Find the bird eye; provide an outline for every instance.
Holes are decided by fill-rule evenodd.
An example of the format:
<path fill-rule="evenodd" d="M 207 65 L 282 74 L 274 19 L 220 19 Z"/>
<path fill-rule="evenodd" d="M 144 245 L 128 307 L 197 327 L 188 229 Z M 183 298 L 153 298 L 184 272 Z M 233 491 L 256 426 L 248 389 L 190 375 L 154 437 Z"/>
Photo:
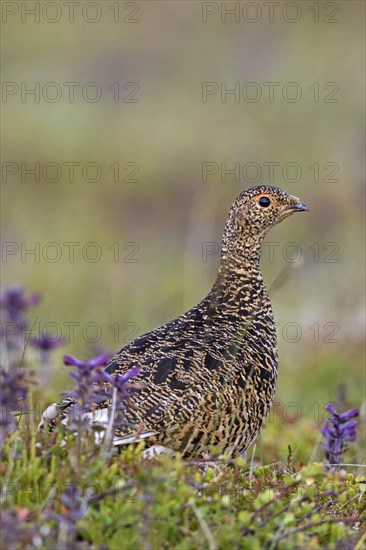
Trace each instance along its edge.
<path fill-rule="evenodd" d="M 267 196 L 263 196 L 259 198 L 258 203 L 261 207 L 268 207 L 271 203 L 270 199 Z"/>

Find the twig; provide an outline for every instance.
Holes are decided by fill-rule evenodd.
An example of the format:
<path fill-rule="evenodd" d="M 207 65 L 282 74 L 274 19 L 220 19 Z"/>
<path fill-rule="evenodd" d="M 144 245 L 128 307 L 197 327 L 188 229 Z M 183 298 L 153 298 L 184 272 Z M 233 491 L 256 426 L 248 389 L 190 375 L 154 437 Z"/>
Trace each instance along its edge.
<path fill-rule="evenodd" d="M 106 445 L 107 443 L 107 448 L 110 449 L 112 444 L 112 434 L 114 423 L 116 406 L 117 396 L 117 387 L 114 387 L 113 389 L 111 410 L 108 423 L 105 437 Z"/>
<path fill-rule="evenodd" d="M 216 550 L 217 548 L 211 532 L 203 516 L 200 511 L 195 504 L 192 498 L 188 503 L 189 505 L 192 509 L 206 538 L 208 543 L 209 549 L 210 550 Z"/>
<path fill-rule="evenodd" d="M 25 355 L 26 350 L 32 333 L 33 333 L 33 328 L 36 324 L 38 319 L 38 316 L 36 316 L 32 325 L 29 331 L 25 342 L 20 360 L 19 367 L 20 369 L 23 365 L 23 362 Z"/>
<path fill-rule="evenodd" d="M 364 544 L 366 541 L 366 532 L 365 532 L 358 542 L 354 548 L 354 550 L 362 550 L 364 548 Z"/>
<path fill-rule="evenodd" d="M 278 501 L 279 498 L 284 496 L 289 493 L 292 489 L 299 486 L 301 482 L 300 480 L 299 480 L 285 487 L 283 491 L 280 496 L 276 496 L 272 499 L 269 501 L 265 503 L 254 511 L 252 517 L 252 523 L 256 517 L 260 515 L 263 511 L 275 502 Z"/>
<path fill-rule="evenodd" d="M 255 455 L 256 447 L 256 443 L 254 443 L 253 448 L 250 464 L 249 476 L 249 480 L 250 482 L 253 476 L 253 472 L 255 468 L 253 467 Z"/>
<path fill-rule="evenodd" d="M 291 529 L 288 531 L 278 536 L 274 539 L 273 544 L 277 543 L 278 541 L 293 535 L 294 534 L 325 524 L 340 523 L 353 523 L 366 522 L 366 518 L 332 518 L 330 519 L 322 520 L 311 522 L 302 526 L 295 528 Z"/>
<path fill-rule="evenodd" d="M 290 264 L 285 264 L 279 272 L 270 286 L 268 290 L 268 293 L 272 296 L 286 283 L 292 270 L 297 267 L 297 263 L 288 263 Z"/>

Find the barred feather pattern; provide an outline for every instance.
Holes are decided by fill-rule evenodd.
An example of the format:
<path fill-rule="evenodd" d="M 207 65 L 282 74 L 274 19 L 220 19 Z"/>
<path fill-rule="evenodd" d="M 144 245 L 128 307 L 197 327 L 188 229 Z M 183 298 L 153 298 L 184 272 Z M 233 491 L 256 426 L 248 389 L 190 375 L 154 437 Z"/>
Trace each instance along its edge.
<path fill-rule="evenodd" d="M 260 269 L 261 247 L 265 236 L 271 228 L 294 212 L 308 210 L 307 206 L 296 197 L 279 188 L 270 186 L 256 186 L 241 193 L 230 210 L 223 237 L 219 272 L 213 288 L 205 298 L 190 310 L 179 317 L 139 337 L 117 352 L 105 370 L 112 375 L 123 373 L 135 366 L 141 366 L 140 373 L 132 381 L 144 383 L 145 388 L 131 397 L 134 406 L 126 409 L 126 424 L 116 430 L 116 437 L 120 443 L 130 442 L 135 431 L 128 426 L 139 426 L 142 437 L 146 436 L 146 446 L 162 445 L 185 456 L 200 456 L 214 446 L 219 453 L 235 456 L 245 451 L 257 436 L 269 413 L 276 386 L 278 367 L 278 354 L 273 311 Z M 109 406 L 106 400 L 100 407 Z"/>

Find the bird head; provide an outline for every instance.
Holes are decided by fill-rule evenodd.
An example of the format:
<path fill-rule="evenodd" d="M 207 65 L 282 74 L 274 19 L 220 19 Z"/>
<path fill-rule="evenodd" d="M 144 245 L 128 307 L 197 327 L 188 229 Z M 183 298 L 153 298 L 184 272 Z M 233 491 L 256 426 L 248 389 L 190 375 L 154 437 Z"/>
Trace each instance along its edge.
<path fill-rule="evenodd" d="M 288 193 L 284 190 L 280 188 L 267 185 L 261 185 L 247 189 L 240 194 L 235 201 L 230 211 L 223 238 L 222 249 L 225 257 L 228 252 L 241 254 L 239 250 L 246 249 L 253 249 L 253 254 L 260 247 L 264 237 L 272 227 L 291 215 L 296 212 L 309 211 L 307 205 L 298 198 Z"/>
<path fill-rule="evenodd" d="M 267 233 L 270 228 L 296 212 L 309 211 L 307 205 L 298 198 L 277 187 L 263 185 L 250 188 L 242 192 L 236 200 L 232 208 L 233 220 L 236 225 L 244 229 L 244 233 L 254 236 Z"/>

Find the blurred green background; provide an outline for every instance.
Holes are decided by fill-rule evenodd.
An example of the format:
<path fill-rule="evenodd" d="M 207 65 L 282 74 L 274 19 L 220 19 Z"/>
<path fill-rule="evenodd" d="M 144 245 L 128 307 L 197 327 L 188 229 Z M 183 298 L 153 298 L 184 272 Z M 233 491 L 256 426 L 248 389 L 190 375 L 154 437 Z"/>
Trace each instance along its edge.
<path fill-rule="evenodd" d="M 311 428 L 316 409 L 337 398 L 337 386 L 345 382 L 349 404 L 360 407 L 365 389 L 364 350 L 364 105 L 364 2 L 297 2 L 295 8 L 282 1 L 275 9 L 272 23 L 266 3 L 228 2 L 102 2 L 78 2 L 72 23 L 65 3 L 40 2 L 39 22 L 19 5 L 34 9 L 34 2 L 3 2 L 3 112 L 2 239 L 20 252 L 2 255 L 2 286 L 20 282 L 30 291 L 41 290 L 45 299 L 29 316 L 41 324 L 55 322 L 65 336 L 70 323 L 77 323 L 73 340 L 54 355 L 52 375 L 41 397 L 54 400 L 70 383 L 62 359 L 63 352 L 85 357 L 98 347 L 116 351 L 130 339 L 188 310 L 210 290 L 218 268 L 219 253 L 202 257 L 203 243 L 220 243 L 228 209 L 239 192 L 250 185 L 269 182 L 268 163 L 276 163 L 273 183 L 300 197 L 310 206 L 310 213 L 294 216 L 273 230 L 266 240 L 275 244 L 273 259 L 265 247 L 262 265 L 268 287 L 287 265 L 288 277 L 272 298 L 278 329 L 280 369 L 277 397 L 280 414 L 297 417 L 296 407 L 282 409 L 287 403 L 297 403 Z M 240 178 L 221 172 L 221 162 L 230 170 L 239 162 Z M 33 167 L 40 162 L 39 182 L 21 169 Z M 204 81 L 220 91 L 202 100 Z M 238 81 L 242 95 L 221 95 L 221 89 L 232 90 Z M 218 172 L 202 178 L 203 162 Z M 64 163 L 77 163 L 73 182 Z M 75 100 L 70 102 L 67 82 L 74 82 Z M 78 243 L 72 263 L 67 242 Z M 98 181 L 92 182 L 96 169 L 86 163 L 96 163 L 100 170 Z M 269 97 L 269 82 L 275 82 L 273 102 Z M 23 93 L 39 85 L 39 96 Z M 39 257 L 24 252 L 38 245 Z M 239 4 L 240 11 L 231 16 L 225 12 Z M 120 169 L 119 182 L 114 180 L 116 162 Z M 298 89 L 302 93 L 298 101 L 291 101 Z M 100 99 L 93 102 L 95 90 L 101 91 Z M 120 98 L 114 102 L 118 82 Z M 300 262 L 287 261 L 299 254 Z M 254 103 L 254 92 L 263 94 Z M 97 250 L 101 258 L 91 262 Z M 97 333 L 89 323 L 98 324 Z"/>

